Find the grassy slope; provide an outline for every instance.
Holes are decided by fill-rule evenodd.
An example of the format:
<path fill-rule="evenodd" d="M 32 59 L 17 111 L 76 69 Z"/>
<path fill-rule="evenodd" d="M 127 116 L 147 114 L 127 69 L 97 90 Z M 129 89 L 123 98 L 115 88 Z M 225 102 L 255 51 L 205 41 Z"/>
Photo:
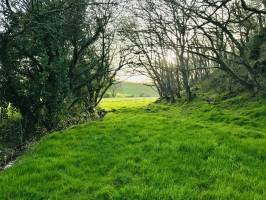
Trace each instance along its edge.
<path fill-rule="evenodd" d="M 153 99 L 126 100 L 109 100 L 104 102 L 102 106 L 110 110 L 114 108 L 119 109 L 115 112 L 109 113 L 104 120 L 81 126 L 47 136 L 29 152 L 19 160 L 14 167 L 0 174 L 0 199 L 98 199 L 144 199 L 183 199 L 265 199 L 266 193 L 266 101 L 255 100 L 247 102 L 240 99 L 235 99 L 214 106 L 197 100 L 188 106 L 151 105 L 146 107 Z"/>
<path fill-rule="evenodd" d="M 121 85 L 121 87 L 119 87 L 117 93 L 118 91 L 118 96 L 120 96 L 125 97 L 123 96 L 129 97 L 133 96 L 134 97 L 140 97 L 142 95 L 149 97 L 154 97 L 158 96 L 158 94 L 155 90 L 148 86 L 138 83 L 122 82 Z"/>

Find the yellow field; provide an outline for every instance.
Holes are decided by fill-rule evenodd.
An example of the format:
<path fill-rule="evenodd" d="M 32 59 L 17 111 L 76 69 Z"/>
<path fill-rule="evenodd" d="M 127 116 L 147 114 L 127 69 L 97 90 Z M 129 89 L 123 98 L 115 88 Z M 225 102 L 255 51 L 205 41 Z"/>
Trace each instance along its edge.
<path fill-rule="evenodd" d="M 155 102 L 157 99 L 156 97 L 152 97 L 150 98 L 106 98 L 101 102 L 100 107 L 106 110 L 118 109 L 129 108 L 135 108 L 144 107 L 151 103 Z"/>

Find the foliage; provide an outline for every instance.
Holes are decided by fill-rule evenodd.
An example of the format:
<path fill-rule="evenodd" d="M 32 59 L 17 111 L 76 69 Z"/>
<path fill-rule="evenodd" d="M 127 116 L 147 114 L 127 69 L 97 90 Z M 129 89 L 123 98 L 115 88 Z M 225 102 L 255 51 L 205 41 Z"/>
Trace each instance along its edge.
<path fill-rule="evenodd" d="M 116 73 L 120 69 L 122 64 L 117 68 L 111 66 L 109 54 L 111 46 L 110 42 L 112 38 L 106 35 L 114 35 L 114 29 L 112 33 L 107 31 L 107 25 L 112 15 L 111 12 L 112 3 L 102 4 L 88 0 L 83 0 L 78 2 L 70 0 L 64 1 L 55 0 L 53 1 L 27 1 L 19 2 L 15 0 L 11 0 L 0 3 L 1 26 L 0 29 L 0 101 L 7 104 L 11 103 L 14 107 L 18 109 L 22 116 L 23 136 L 24 141 L 35 136 L 38 128 L 44 129 L 50 131 L 58 128 L 58 124 L 63 120 L 66 115 L 70 116 L 68 112 L 74 105 L 79 103 L 86 106 L 87 112 L 92 112 L 101 97 L 112 83 Z"/>
<path fill-rule="evenodd" d="M 15 108 L 10 105 L 5 105 L 7 106 L 3 109 L 2 107 L 1 113 L 2 117 L 0 123 L 0 165 L 4 164 L 6 161 L 14 157 L 17 152 L 15 151 L 19 151 L 22 149 L 20 149 L 23 144 L 23 138 L 22 123 L 21 116 Z"/>
<path fill-rule="evenodd" d="M 0 149 L 2 150 L 7 147 L 9 148 L 16 147 L 22 144 L 22 124 L 20 119 L 5 119 L 0 125 L 0 141 L 1 147 Z"/>
<path fill-rule="evenodd" d="M 258 78 L 258 80 L 262 88 L 265 88 L 266 84 L 265 75 L 266 77 L 266 30 L 264 27 L 264 29 L 254 36 L 248 44 L 247 49 L 247 54 L 248 54 L 250 59 L 254 62 L 254 70 L 256 71 Z"/>
<path fill-rule="evenodd" d="M 218 78 L 218 82 L 229 82 L 225 90 L 247 90 L 255 95 L 265 91 L 265 76 L 262 72 L 265 67 L 265 62 L 261 60 L 261 55 L 265 53 L 265 2 L 257 1 L 255 6 L 250 2 L 243 0 L 229 0 L 225 1 L 211 0 L 145 0 L 132 3 L 133 10 L 130 14 L 130 18 L 124 22 L 123 31 L 125 37 L 131 53 L 135 56 L 133 68 L 151 79 L 161 98 L 169 102 L 174 102 L 184 97 L 189 101 L 194 97 L 190 89 L 207 76 L 211 78 L 210 85 L 212 89 L 216 87 L 214 79 Z M 222 70 L 220 74 L 217 69 Z"/>
<path fill-rule="evenodd" d="M 254 67 L 253 68 L 254 73 L 256 74 L 256 78 L 260 87 L 260 93 L 266 92 L 265 88 L 266 84 L 265 80 L 266 70 L 266 53 L 265 55 L 266 49 L 266 38 L 265 29 L 252 37 L 245 48 L 245 53 Z M 246 89 L 237 81 L 231 77 L 225 72 L 220 70 L 214 70 L 211 74 L 203 77 L 196 85 L 200 85 L 200 87 L 203 92 L 207 92 L 212 91 L 218 93 L 230 93 L 241 94 Z M 245 75 L 245 71 L 238 65 L 231 66 L 234 71 L 241 75 Z"/>

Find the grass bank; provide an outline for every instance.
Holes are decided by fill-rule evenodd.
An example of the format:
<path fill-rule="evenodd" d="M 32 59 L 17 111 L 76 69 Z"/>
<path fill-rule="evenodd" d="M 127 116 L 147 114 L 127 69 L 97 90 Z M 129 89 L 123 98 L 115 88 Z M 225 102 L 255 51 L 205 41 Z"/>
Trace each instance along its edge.
<path fill-rule="evenodd" d="M 44 138 L 23 156 L 17 162 L 13 167 L 5 171 L 0 172 L 0 199 L 35 199 L 130 199 L 134 200 L 177 199 L 262 199 L 266 197 L 266 101 L 261 99 L 248 100 L 241 98 L 236 98 L 211 105 L 201 100 L 196 100 L 188 105 L 181 105 L 151 104 L 155 99 L 110 99 L 103 102 L 101 106 L 112 112 L 107 115 L 103 120 L 71 128 L 65 131 L 54 133 Z"/>

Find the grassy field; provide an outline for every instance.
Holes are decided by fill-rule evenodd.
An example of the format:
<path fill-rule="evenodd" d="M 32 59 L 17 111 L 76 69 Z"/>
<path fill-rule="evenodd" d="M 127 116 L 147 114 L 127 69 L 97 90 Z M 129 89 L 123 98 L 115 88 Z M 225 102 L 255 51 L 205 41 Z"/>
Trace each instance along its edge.
<path fill-rule="evenodd" d="M 156 97 L 143 98 L 139 97 L 140 98 L 107 98 L 102 101 L 100 107 L 107 111 L 113 111 L 130 108 L 143 108 L 149 105 L 150 104 L 154 103 L 157 99 Z"/>
<path fill-rule="evenodd" d="M 71 128 L 65 131 L 54 133 L 44 138 L 23 156 L 17 162 L 13 167 L 0 173 L 0 199 L 36 200 L 43 199 L 89 199 L 102 200 L 109 199 L 152 200 L 219 199 L 265 200 L 266 194 L 266 101 L 258 99 L 248 100 L 236 98 L 212 105 L 197 99 L 189 105 L 179 105 L 171 106 L 164 104 L 150 104 L 156 99 L 114 99 L 105 100 L 101 106 L 112 112 L 107 115 L 103 120 Z"/>
<path fill-rule="evenodd" d="M 122 82 L 118 85 L 117 92 L 117 96 L 120 97 L 142 97 L 140 96 L 147 97 L 157 97 L 158 95 L 157 91 L 150 87 L 139 83 Z"/>

